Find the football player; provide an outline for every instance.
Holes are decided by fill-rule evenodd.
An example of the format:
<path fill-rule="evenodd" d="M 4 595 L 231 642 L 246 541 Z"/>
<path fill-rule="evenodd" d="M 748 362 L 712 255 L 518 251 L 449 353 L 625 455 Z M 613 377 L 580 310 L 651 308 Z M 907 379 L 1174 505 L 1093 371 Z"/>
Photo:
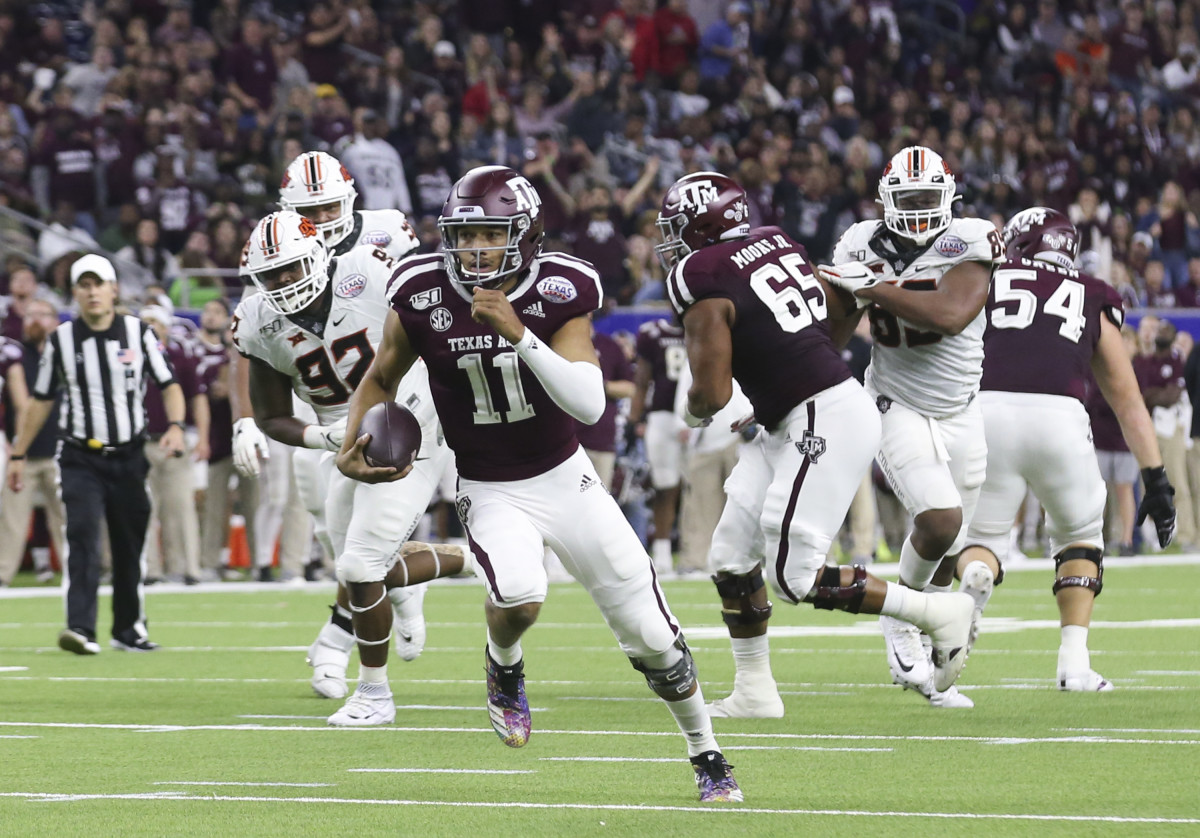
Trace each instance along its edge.
<path fill-rule="evenodd" d="M 654 489 L 653 512 L 654 535 L 651 544 L 651 554 L 659 576 L 673 571 L 671 537 L 680 497 L 680 487 L 685 448 L 685 428 L 674 412 L 677 384 L 686 359 L 682 328 L 663 317 L 640 326 L 637 336 L 637 363 L 635 375 L 635 394 L 632 400 L 630 417 L 643 431 L 651 482 Z"/>
<path fill-rule="evenodd" d="M 406 259 L 396 272 L 390 291 L 391 309 L 376 359 L 354 394 L 338 466 L 345 474 L 367 481 L 399 479 L 396 469 L 369 468 L 361 453 L 366 437 L 355 440 L 352 433 L 370 405 L 389 399 L 419 355 L 426 362 L 434 402 L 459 471 L 457 509 L 488 591 L 486 649 L 487 705 L 493 728 L 508 747 L 523 747 L 531 736 L 531 717 L 525 691 L 521 636 L 536 621 L 549 586 L 542 556 L 549 545 L 569 572 L 588 590 L 630 661 L 665 702 L 684 734 L 701 801 L 742 801 L 742 794 L 715 740 L 690 653 L 654 575 L 651 560 L 575 437 L 576 420 L 593 425 L 605 409 L 605 391 L 591 336 L 590 317 L 603 298 L 599 275 L 588 262 L 558 253 L 541 253 L 545 227 L 540 196 L 526 178 L 505 166 L 473 168 L 454 185 L 438 220 L 445 252 Z"/>
<path fill-rule="evenodd" d="M 1145 490 L 1139 513 L 1139 524 L 1149 515 L 1155 523 L 1160 546 L 1166 547 L 1174 534 L 1175 510 L 1155 431 L 1122 339 L 1123 309 L 1120 295 L 1110 286 L 1075 269 L 1079 243 L 1078 231 L 1065 215 L 1052 209 L 1037 206 L 1017 213 L 1002 230 L 1007 260 L 995 273 L 986 311 L 985 352 L 980 398 L 989 454 L 987 475 L 959 562 L 962 590 L 973 596 L 981 613 L 1002 573 L 1009 548 L 1009 530 L 1029 486 L 1046 509 L 1046 525 L 1057 572 L 1053 588 L 1062 620 L 1057 669 L 1057 685 L 1064 691 L 1110 691 L 1113 684 L 1091 669 L 1087 640 L 1094 599 L 1102 590 L 1103 524 L 1106 490 L 1097 464 L 1085 402 L 1091 373 L 1116 416 L 1129 447 L 1141 467 Z"/>
<path fill-rule="evenodd" d="M 286 169 L 279 189 L 279 201 L 282 209 L 294 211 L 313 221 L 333 256 L 340 256 L 355 247 L 365 246 L 381 249 L 393 258 L 399 259 L 419 247 L 419 240 L 403 212 L 393 209 L 353 210 L 357 194 L 353 178 L 339 160 L 326 152 L 310 151 L 298 156 Z"/>
<path fill-rule="evenodd" d="M 658 220 L 669 300 L 683 324 L 688 363 L 693 378 L 684 419 L 690 427 L 701 427 L 730 400 L 736 378 L 763 429 L 742 454 L 726 484 L 727 501 L 713 536 L 710 562 L 737 664 L 734 694 L 710 706 L 712 716 L 779 717 L 784 709 L 769 668 L 766 629 L 772 607 L 764 587 L 763 568 L 777 592 L 790 603 L 858 613 L 882 614 L 930 632 L 940 681 L 951 684 L 964 663 L 973 603 L 963 594 L 927 594 L 874 578 L 861 566 L 838 568 L 825 565 L 827 553 L 864 475 L 870 467 L 880 435 L 880 419 L 872 401 L 852 375 L 835 342 L 831 323 L 836 321 L 838 338 L 847 341 L 859 314 L 849 295 L 832 295 L 807 261 L 805 250 L 777 227 L 750 228 L 747 197 L 741 185 L 716 172 L 699 172 L 680 178 L 667 191 Z"/>
<path fill-rule="evenodd" d="M 230 327 L 234 346 L 249 362 L 249 389 L 255 422 L 270 437 L 288 445 L 321 452 L 315 464 L 316 496 L 325 499 L 324 514 L 340 583 L 347 589 L 345 611 L 325 626 L 310 651 L 317 693 L 334 697 L 343 685 L 350 646 L 357 640 L 361 662 L 358 689 L 328 721 L 334 725 L 374 725 L 392 723 L 395 711 L 387 678 L 387 649 L 393 618 L 388 589 L 403 592 L 405 584 L 417 581 L 403 570 L 391 575 L 398 550 L 422 516 L 450 454 L 440 436 L 423 364 L 415 365 L 396 398 L 417 415 L 423 426 L 422 456 L 404 484 L 366 486 L 347 480 L 333 468 L 333 456 L 344 436 L 348 401 L 374 359 L 388 309 L 385 292 L 394 267 L 393 259 L 379 248 L 355 248 L 332 259 L 312 220 L 284 210 L 260 220 L 246 247 L 246 272 L 260 293 L 242 298 Z M 294 415 L 293 394 L 313 409 L 317 421 L 305 424 Z"/>
<path fill-rule="evenodd" d="M 939 155 L 927 148 L 913 145 L 897 153 L 886 166 L 878 186 L 884 219 L 855 223 L 835 246 L 834 263 L 855 263 L 851 269 L 831 271 L 830 280 L 856 295 L 859 306 L 868 307 L 874 342 L 865 384 L 882 418 L 883 431 L 877 459 L 897 495 L 914 519 L 914 528 L 901 546 L 900 583 L 915 590 L 946 590 L 952 585 L 956 556 L 961 550 L 984 478 L 987 452 L 977 394 L 982 373 L 984 309 L 993 268 L 1004 258 L 998 231 L 987 220 L 952 217 L 956 178 Z M 955 690 L 934 689 L 929 651 L 914 626 L 885 616 L 881 620 L 893 681 L 923 694 L 936 707 L 971 707 L 972 701 Z"/>

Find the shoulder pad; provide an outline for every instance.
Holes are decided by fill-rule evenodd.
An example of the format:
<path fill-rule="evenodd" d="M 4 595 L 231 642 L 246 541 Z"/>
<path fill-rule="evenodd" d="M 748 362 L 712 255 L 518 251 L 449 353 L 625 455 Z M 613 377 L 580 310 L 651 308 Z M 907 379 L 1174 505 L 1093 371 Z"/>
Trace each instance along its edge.
<path fill-rule="evenodd" d="M 948 230 L 935 240 L 929 250 L 929 255 L 954 263 L 970 261 L 983 262 L 994 265 L 1001 264 L 1004 260 L 1003 248 L 999 244 L 999 232 L 991 222 L 985 219 L 971 218 L 953 219 Z"/>

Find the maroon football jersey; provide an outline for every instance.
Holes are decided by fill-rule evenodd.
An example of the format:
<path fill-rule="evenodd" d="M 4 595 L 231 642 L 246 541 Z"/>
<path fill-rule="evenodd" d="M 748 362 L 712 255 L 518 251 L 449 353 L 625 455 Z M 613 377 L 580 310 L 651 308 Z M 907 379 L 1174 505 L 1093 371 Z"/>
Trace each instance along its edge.
<path fill-rule="evenodd" d="M 227 376 L 223 386 L 217 386 L 223 370 L 228 368 L 231 350 L 222 343 L 213 345 L 199 339 L 193 345 L 196 361 L 196 377 L 202 392 L 207 393 L 210 410 L 210 462 L 216 462 L 232 455 L 232 411 L 228 393 L 229 382 Z"/>
<path fill-rule="evenodd" d="M 6 384 L 10 368 L 17 366 L 22 366 L 24 351 L 22 345 L 18 342 L 5 337 L 0 337 L 0 410 L 4 411 L 5 416 L 7 419 L 7 408 L 10 403 L 8 388 Z"/>
<path fill-rule="evenodd" d="M 683 368 L 687 362 L 683 328 L 663 318 L 642 324 L 639 328 L 636 340 L 637 357 L 646 361 L 651 371 L 651 384 L 645 412 L 665 411 L 674 412 L 677 385 Z"/>
<path fill-rule="evenodd" d="M 1099 279 L 1050 264 L 1021 259 L 1007 262 L 995 271 L 989 294 L 984 342 L 985 354 L 981 389 L 1069 396 L 1086 403 L 1091 360 L 1100 336 L 1102 315 L 1119 328 L 1125 320 L 1120 293 Z"/>
<path fill-rule="evenodd" d="M 706 298 L 728 298 L 736 309 L 732 329 L 732 373 L 754 408 L 758 423 L 773 431 L 795 406 L 853 376 L 830 337 L 825 294 L 807 260 L 805 250 L 776 226 L 753 229 L 748 237 L 706 247 L 687 256 L 671 271 L 667 284 L 671 304 L 681 319 L 693 303 Z"/>
<path fill-rule="evenodd" d="M 617 415 L 619 400 L 608 398 L 601 418 L 593 426 L 577 422 L 576 434 L 580 443 L 585 449 L 602 452 L 615 452 L 616 446 Z M 597 332 L 592 336 L 604 381 L 633 381 L 634 376 L 633 368 L 620 344 L 612 337 L 602 332 Z"/>
<path fill-rule="evenodd" d="M 1129 448 L 1124 438 L 1118 419 L 1094 379 L 1090 379 L 1088 389 L 1088 396 L 1085 404 L 1091 424 L 1094 445 L 1097 451 L 1110 452 L 1128 452 Z"/>
<path fill-rule="evenodd" d="M 574 418 L 557 406 L 537 378 L 493 328 L 471 319 L 471 293 L 448 278 L 441 253 L 408 258 L 400 263 L 389 287 L 389 297 L 414 350 L 423 358 L 428 368 L 432 396 L 447 442 L 454 452 L 461 477 L 484 481 L 512 481 L 535 477 L 562 463 L 578 449 Z M 522 323 L 545 344 L 568 320 L 596 311 L 602 298 L 599 274 L 586 262 L 560 253 L 541 254 L 523 281 L 507 296 Z"/>
<path fill-rule="evenodd" d="M 186 424 L 192 424 L 192 400 L 200 391 L 196 375 L 196 360 L 189 347 L 175 340 L 170 340 L 165 347 L 165 354 L 175 372 L 175 381 L 181 385 L 185 399 L 187 411 Z M 151 379 L 148 383 L 144 402 L 147 416 L 146 432 L 151 435 L 160 435 L 167 430 L 168 424 L 162 393 L 156 382 Z"/>

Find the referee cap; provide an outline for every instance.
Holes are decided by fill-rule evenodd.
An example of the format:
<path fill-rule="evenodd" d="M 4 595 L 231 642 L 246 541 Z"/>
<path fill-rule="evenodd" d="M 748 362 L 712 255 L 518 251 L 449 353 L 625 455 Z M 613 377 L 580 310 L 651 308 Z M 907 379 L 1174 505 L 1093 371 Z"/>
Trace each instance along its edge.
<path fill-rule="evenodd" d="M 84 274 L 92 274 L 104 282 L 116 282 L 117 278 L 114 268 L 109 260 L 98 254 L 88 254 L 75 261 L 71 267 L 70 276 L 72 285 L 76 284 Z"/>

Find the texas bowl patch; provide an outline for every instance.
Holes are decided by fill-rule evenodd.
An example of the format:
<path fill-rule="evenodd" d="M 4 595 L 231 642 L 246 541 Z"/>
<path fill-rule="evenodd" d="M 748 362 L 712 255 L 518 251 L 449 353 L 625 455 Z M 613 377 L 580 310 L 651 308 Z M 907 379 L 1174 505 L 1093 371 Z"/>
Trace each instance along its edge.
<path fill-rule="evenodd" d="M 381 230 L 377 230 L 364 233 L 360 240 L 360 243 L 367 244 L 379 247 L 385 247 L 392 242 L 392 236 L 386 232 Z"/>
<path fill-rule="evenodd" d="M 578 295 L 577 289 L 570 280 L 559 277 L 549 277 L 539 281 L 536 286 L 538 293 L 547 300 L 554 303 L 566 303 L 575 299 Z"/>
<path fill-rule="evenodd" d="M 364 289 L 366 285 L 366 276 L 359 274 L 354 274 L 343 278 L 338 281 L 334 289 L 335 294 L 340 297 L 347 298 L 353 298 L 359 295 Z"/>
<path fill-rule="evenodd" d="M 938 239 L 934 246 L 936 251 L 940 254 L 947 257 L 955 257 L 960 256 L 966 252 L 967 248 L 967 243 L 955 235 L 945 235 Z"/>

